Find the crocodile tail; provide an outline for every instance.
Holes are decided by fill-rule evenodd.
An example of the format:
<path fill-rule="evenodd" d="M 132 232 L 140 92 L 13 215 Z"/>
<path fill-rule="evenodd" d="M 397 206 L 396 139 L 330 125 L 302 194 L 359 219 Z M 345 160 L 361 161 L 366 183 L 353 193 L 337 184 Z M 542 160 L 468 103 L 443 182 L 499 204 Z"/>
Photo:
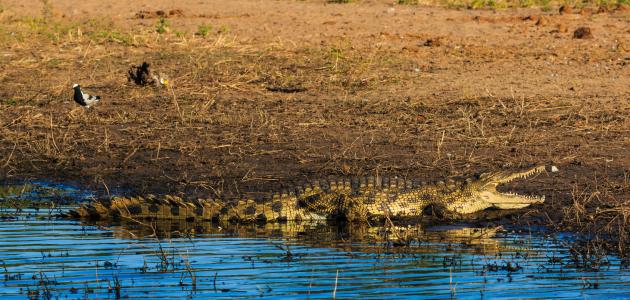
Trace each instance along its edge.
<path fill-rule="evenodd" d="M 167 195 L 168 196 L 158 197 L 150 196 L 146 198 L 138 197 L 128 198 L 124 197 L 114 198 L 112 201 L 112 209 L 118 212 L 121 217 L 135 219 L 149 219 L 192 220 L 210 220 L 218 217 L 223 206 L 222 204 L 212 199 L 197 199 L 190 201 L 186 201 L 177 196 Z"/>
<path fill-rule="evenodd" d="M 207 220 L 218 219 L 224 206 L 219 202 L 212 199 L 198 199 L 186 201 L 179 197 L 170 195 L 158 197 L 151 195 L 144 197 L 115 197 L 110 200 L 99 200 L 70 211 L 64 216 L 72 218 L 89 219 L 95 220 L 117 218 L 141 220 L 142 219 L 194 220 L 200 221 Z"/>
<path fill-rule="evenodd" d="M 77 219 L 89 219 L 94 220 L 111 218 L 111 211 L 109 207 L 106 203 L 100 201 L 92 204 L 83 204 L 78 208 L 70 211 L 61 216 Z"/>

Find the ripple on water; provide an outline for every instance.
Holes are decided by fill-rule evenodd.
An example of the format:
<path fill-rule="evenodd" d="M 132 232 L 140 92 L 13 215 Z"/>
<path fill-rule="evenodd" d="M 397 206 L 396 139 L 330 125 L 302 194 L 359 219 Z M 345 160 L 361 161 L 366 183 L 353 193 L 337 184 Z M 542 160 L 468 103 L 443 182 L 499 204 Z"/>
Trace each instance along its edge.
<path fill-rule="evenodd" d="M 578 270 L 570 266 L 569 253 L 563 239 L 554 240 L 541 235 L 495 234 L 471 241 L 448 231 L 460 229 L 447 228 L 436 233 L 426 232 L 426 237 L 408 247 L 383 247 L 382 241 L 367 240 L 361 235 L 373 229 L 344 228 L 300 227 L 299 234 L 279 225 L 267 232 L 262 228 L 220 229 L 207 224 L 188 237 L 167 235 L 159 242 L 144 228 L 112 225 L 107 228 L 70 221 L 21 216 L 0 222 L 0 260 L 5 268 L 0 295 L 2 299 L 24 299 L 29 291 L 39 291 L 40 298 L 47 285 L 53 297 L 115 298 L 115 279 L 121 282 L 120 296 L 132 298 L 167 298 L 191 296 L 201 298 L 330 298 L 336 288 L 336 298 L 356 298 L 367 299 L 442 298 L 454 296 L 458 298 L 560 298 L 593 297 L 630 298 L 630 271 L 621 269 L 618 259 L 609 256 L 611 265 L 597 272 Z M 191 232 L 189 225 L 177 224 L 181 232 Z M 562 262 L 551 264 L 550 257 L 560 257 Z M 197 285 L 191 286 L 192 281 L 187 262 Z M 42 275 L 49 280 L 41 284 Z M 510 266 L 519 270 L 508 271 Z M 167 267 L 161 259 L 169 261 Z"/>

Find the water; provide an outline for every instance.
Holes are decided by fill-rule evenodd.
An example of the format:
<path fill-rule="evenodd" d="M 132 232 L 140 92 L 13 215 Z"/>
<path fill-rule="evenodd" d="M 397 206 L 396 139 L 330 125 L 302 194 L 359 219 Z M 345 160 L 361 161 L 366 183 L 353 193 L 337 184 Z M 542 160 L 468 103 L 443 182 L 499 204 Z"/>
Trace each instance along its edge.
<path fill-rule="evenodd" d="M 254 298 L 277 299 L 339 298 L 378 299 L 456 298 L 460 299 L 499 298 L 630 298 L 630 271 L 615 257 L 607 256 L 597 271 L 574 267 L 569 249 L 570 235 L 551 237 L 539 232 L 508 232 L 472 229 L 462 225 L 420 229 L 415 227 L 386 235 L 383 228 L 362 226 L 340 227 L 323 224 L 292 224 L 257 226 L 214 226 L 210 224 L 191 224 L 183 222 L 154 225 L 144 224 L 87 224 L 77 221 L 49 218 L 49 210 L 24 209 L 18 213 L 5 209 L 0 225 L 0 299 L 53 298 L 68 299 L 163 298 Z"/>

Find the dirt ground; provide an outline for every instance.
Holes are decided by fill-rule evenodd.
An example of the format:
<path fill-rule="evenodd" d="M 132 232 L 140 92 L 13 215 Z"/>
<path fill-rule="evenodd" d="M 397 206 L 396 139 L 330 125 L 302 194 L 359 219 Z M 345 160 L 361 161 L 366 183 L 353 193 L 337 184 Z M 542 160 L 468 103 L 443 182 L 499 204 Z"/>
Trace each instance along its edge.
<path fill-rule="evenodd" d="M 518 170 L 538 164 L 554 164 L 562 171 L 557 175 L 544 175 L 519 185 L 518 189 L 548 196 L 548 201 L 527 214 L 554 226 L 564 218 L 586 219 L 585 212 L 602 212 L 601 221 L 628 225 L 630 192 L 630 14 L 626 5 L 601 11 L 596 8 L 574 9 L 572 13 L 544 12 L 539 9 L 470 10 L 418 5 L 395 5 L 390 1 L 361 1 L 336 5 L 325 1 L 114 1 L 30 1 L 2 0 L 0 20 L 0 181 L 43 179 L 80 183 L 100 192 L 173 193 L 224 195 L 273 189 L 311 178 L 332 175 L 394 174 L 434 179 L 497 170 Z M 126 79 L 127 68 L 145 61 L 169 78 L 169 88 L 139 87 Z M 72 101 L 72 83 L 80 83 L 86 91 L 100 95 L 104 99 L 94 108 L 83 109 Z M 591 35 L 575 36 L 579 27 L 589 27 Z"/>

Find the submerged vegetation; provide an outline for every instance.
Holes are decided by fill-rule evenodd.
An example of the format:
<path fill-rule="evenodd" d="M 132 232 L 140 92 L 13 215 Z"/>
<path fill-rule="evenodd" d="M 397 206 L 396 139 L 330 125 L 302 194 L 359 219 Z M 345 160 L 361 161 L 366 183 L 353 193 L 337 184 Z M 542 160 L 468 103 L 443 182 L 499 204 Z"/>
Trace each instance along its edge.
<path fill-rule="evenodd" d="M 555 286 L 561 283 L 565 297 L 614 295 L 614 291 L 623 289 L 628 279 L 628 262 L 596 252 L 580 253 L 564 245 L 570 239 L 506 230 L 500 227 L 470 228 L 461 225 L 438 228 L 375 226 L 337 226 L 333 224 L 298 224 L 294 223 L 219 227 L 208 223 L 173 222 L 146 223 L 129 220 L 125 223 L 89 224 L 68 223 L 60 220 L 38 220 L 23 213 L 15 220 L 1 220 L 9 238 L 0 245 L 0 269 L 4 280 L 0 296 L 25 296 L 35 299 L 53 299 L 66 296 L 125 298 L 130 297 L 249 298 L 293 295 L 297 297 L 348 297 L 361 292 L 371 298 L 399 295 L 477 297 L 480 293 L 487 297 L 502 297 L 514 293 L 514 286 L 526 284 L 529 288 L 520 296 L 535 297 L 557 291 Z M 37 240 L 43 245 L 14 253 L 13 246 L 24 241 Z M 28 224 L 28 234 L 17 228 L 17 224 Z M 37 270 L 31 269 L 31 264 L 37 264 Z"/>

